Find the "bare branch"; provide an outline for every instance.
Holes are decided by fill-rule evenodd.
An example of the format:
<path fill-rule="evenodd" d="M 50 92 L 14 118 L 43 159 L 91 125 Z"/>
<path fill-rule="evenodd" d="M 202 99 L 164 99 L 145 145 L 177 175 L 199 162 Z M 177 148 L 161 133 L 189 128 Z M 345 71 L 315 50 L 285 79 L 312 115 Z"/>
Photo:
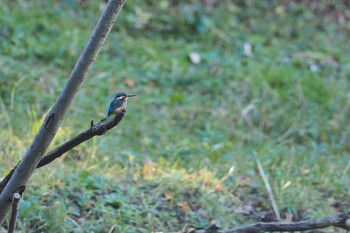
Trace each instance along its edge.
<path fill-rule="evenodd" d="M 110 121 L 105 124 L 101 124 L 93 125 L 87 130 L 83 132 L 74 138 L 70 140 L 58 147 L 54 149 L 49 152 L 44 156 L 43 156 L 38 165 L 37 168 L 40 168 L 50 163 L 54 160 L 58 158 L 68 151 L 95 136 L 99 136 L 103 134 L 112 128 L 119 124 L 119 123 L 122 119 L 124 115 L 124 113 L 118 113 L 112 121 Z"/>
<path fill-rule="evenodd" d="M 73 99 L 78 91 L 81 84 L 87 76 L 87 73 L 90 69 L 115 22 L 126 0 L 109 0 L 109 1 L 92 34 L 80 57 L 71 74 L 65 87 L 56 101 L 46 116 L 45 119 L 31 145 L 25 153 L 22 159 L 17 166 L 11 178 L 0 195 L 0 224 L 2 224 L 7 214 L 11 207 L 11 203 L 10 199 L 13 195 L 18 187 L 25 185 L 38 165 L 42 156 L 45 152 L 55 135 L 68 110 Z"/>
<path fill-rule="evenodd" d="M 12 203 L 12 208 L 10 220 L 9 224 L 8 233 L 14 233 L 15 231 L 17 218 L 18 208 L 21 197 L 21 196 L 18 192 L 14 193 Z"/>
<path fill-rule="evenodd" d="M 310 230 L 330 227 L 332 226 L 344 229 L 350 231 L 350 211 L 349 213 L 345 213 L 337 215 L 329 216 L 321 219 L 304 221 L 287 223 L 288 222 L 261 222 L 255 223 L 248 225 L 234 228 L 227 230 L 220 230 L 216 227 L 211 226 L 206 229 L 196 230 L 191 229 L 191 233 L 249 233 L 276 232 L 287 231 L 285 232 L 301 231 L 305 231 Z"/>
<path fill-rule="evenodd" d="M 66 142 L 60 146 L 55 148 L 49 152 L 44 156 L 43 156 L 38 165 L 37 168 L 40 168 L 49 164 L 56 159 L 60 157 L 67 152 L 77 146 L 95 136 L 99 136 L 103 134 L 119 124 L 126 112 L 124 109 L 124 111 L 116 115 L 114 119 L 106 123 L 102 124 L 101 122 L 95 125 L 91 121 L 91 127 L 74 138 Z M 7 184 L 16 169 L 18 164 L 4 177 L 0 184 L 0 194 L 4 188 Z"/>

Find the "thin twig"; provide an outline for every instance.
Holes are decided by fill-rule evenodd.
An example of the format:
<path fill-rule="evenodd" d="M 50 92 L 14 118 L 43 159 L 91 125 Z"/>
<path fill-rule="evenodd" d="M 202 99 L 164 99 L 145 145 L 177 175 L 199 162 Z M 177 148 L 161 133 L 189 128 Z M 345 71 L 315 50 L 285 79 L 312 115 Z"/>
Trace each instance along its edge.
<path fill-rule="evenodd" d="M 18 208 L 21 197 L 21 196 L 18 192 L 14 193 L 12 200 L 12 208 L 10 220 L 9 224 L 8 233 L 14 233 L 16 226 L 16 222 L 17 218 Z"/>
<path fill-rule="evenodd" d="M 347 174 L 350 169 L 350 160 L 349 160 L 346 166 L 346 168 L 345 168 L 341 177 L 340 180 L 341 182 L 344 178 L 345 180 L 345 178 Z"/>
<path fill-rule="evenodd" d="M 82 228 L 77 221 L 76 221 L 68 215 L 66 217 L 67 220 L 71 221 L 73 225 L 74 225 L 78 228 L 79 228 L 80 231 L 83 232 L 83 229 Z"/>
<path fill-rule="evenodd" d="M 116 225 L 113 225 L 109 231 L 107 232 L 110 233 L 114 233 L 116 229 Z"/>
<path fill-rule="evenodd" d="M 271 187 L 269 183 L 268 179 L 265 174 L 262 166 L 259 160 L 256 160 L 260 174 L 265 184 L 265 186 L 269 195 L 269 198 L 270 200 L 274 211 L 277 219 L 279 221 L 281 221 L 281 219 L 279 211 L 276 203 L 274 197 Z"/>

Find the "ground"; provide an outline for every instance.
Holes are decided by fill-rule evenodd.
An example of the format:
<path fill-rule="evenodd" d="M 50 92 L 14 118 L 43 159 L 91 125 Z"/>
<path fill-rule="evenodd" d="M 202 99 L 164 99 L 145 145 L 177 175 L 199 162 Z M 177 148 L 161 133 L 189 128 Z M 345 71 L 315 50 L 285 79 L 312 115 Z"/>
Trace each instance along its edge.
<path fill-rule="evenodd" d="M 276 204 L 283 220 L 303 220 L 349 211 L 350 179 L 350 125 L 350 62 L 348 10 L 345 1 L 214 1 L 128 1 L 86 80 L 83 84 L 50 148 L 57 146 L 88 128 L 92 119 L 96 122 L 104 117 L 106 110 L 116 91 L 135 93 L 137 97 L 129 99 L 127 113 L 120 125 L 105 135 L 93 139 L 69 152 L 62 158 L 35 172 L 29 183 L 20 207 L 18 229 L 26 232 L 107 232 L 114 224 L 119 232 L 179 231 L 187 224 L 199 227 L 205 227 L 218 220 L 224 229 L 257 221 L 275 221 L 273 208 L 256 161 L 261 163 L 274 195 Z M 6 1 L 0 5 L 0 128 L 0 160 L 0 175 L 5 176 L 21 157 L 32 141 L 46 113 L 61 91 L 103 8 L 103 2 L 89 1 Z M 336 231 L 331 228 L 324 232 Z"/>

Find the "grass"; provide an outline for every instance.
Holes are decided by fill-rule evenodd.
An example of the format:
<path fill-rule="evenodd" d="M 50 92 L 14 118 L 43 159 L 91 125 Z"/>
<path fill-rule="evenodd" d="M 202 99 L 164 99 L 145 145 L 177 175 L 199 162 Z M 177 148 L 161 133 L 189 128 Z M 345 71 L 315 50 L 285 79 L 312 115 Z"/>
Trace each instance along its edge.
<path fill-rule="evenodd" d="M 333 16 L 342 13 L 341 7 L 322 1 L 313 10 L 306 4 L 262 1 L 224 2 L 208 1 L 209 6 L 194 2 L 159 1 L 158 5 L 141 1 L 128 1 L 86 81 L 81 88 L 51 147 L 57 146 L 88 127 L 92 119 L 96 121 L 102 118 L 109 102 L 117 90 L 139 94 L 137 98 L 129 99 L 128 114 L 117 128 L 76 148 L 61 159 L 37 171 L 31 179 L 20 207 L 18 228 L 23 232 L 107 232 L 114 224 L 119 232 L 178 231 L 188 224 L 204 228 L 217 219 L 226 228 L 271 218 L 273 211 L 255 161 L 260 160 L 273 190 L 278 207 L 284 220 L 291 216 L 296 220 L 314 218 L 349 210 L 350 181 L 349 176 L 349 70 L 348 25 L 337 23 Z M 17 163 L 35 135 L 45 113 L 57 97 L 100 14 L 100 4 L 91 2 L 81 6 L 77 1 L 35 1 L 30 3 L 5 1 L 0 7 L 0 47 L 2 52 L 0 56 L 0 143 L 1 173 L 3 177 Z M 188 55 L 194 52 L 201 56 L 200 64 L 193 64 Z M 244 43 L 252 44 L 252 54 L 247 56 L 244 50 Z"/>

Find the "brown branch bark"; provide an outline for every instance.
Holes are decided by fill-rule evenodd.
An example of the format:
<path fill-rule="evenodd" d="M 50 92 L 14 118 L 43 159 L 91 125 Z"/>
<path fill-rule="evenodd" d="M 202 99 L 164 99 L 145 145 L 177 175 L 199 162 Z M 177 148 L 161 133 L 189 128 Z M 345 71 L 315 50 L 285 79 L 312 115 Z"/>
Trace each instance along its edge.
<path fill-rule="evenodd" d="M 332 227 L 330 226 L 341 228 L 350 231 L 350 211 L 349 213 L 345 213 L 337 215 L 329 216 L 321 219 L 304 221 L 286 223 L 288 222 L 259 222 L 244 226 L 234 228 L 227 230 L 220 230 L 217 226 L 213 225 L 205 229 L 198 230 L 190 229 L 184 232 L 189 233 L 189 232 L 194 233 L 251 233 L 274 232 L 280 232 L 284 231 L 288 232 L 299 231 L 304 231 L 323 228 Z"/>
<path fill-rule="evenodd" d="M 75 147 L 88 140 L 95 136 L 99 136 L 102 135 L 119 124 L 125 115 L 126 111 L 124 110 L 123 112 L 116 115 L 114 119 L 105 123 L 99 123 L 96 125 L 91 124 L 91 127 L 74 138 L 55 148 L 42 157 L 37 167 L 40 168 L 49 164 L 56 159 L 60 157 L 67 152 Z M 17 167 L 17 164 L 6 176 L 0 183 L 0 194 L 10 179 L 14 172 Z"/>

